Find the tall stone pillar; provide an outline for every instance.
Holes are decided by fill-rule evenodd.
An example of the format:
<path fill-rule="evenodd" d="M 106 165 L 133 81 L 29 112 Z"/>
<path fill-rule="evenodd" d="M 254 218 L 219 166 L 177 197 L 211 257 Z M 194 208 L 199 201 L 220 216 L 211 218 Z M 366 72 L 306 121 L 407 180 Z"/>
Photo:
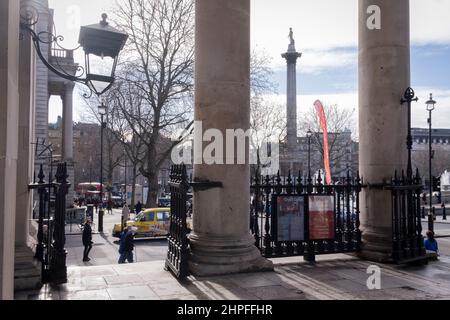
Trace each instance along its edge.
<path fill-rule="evenodd" d="M 297 143 L 297 94 L 296 67 L 297 59 L 301 57 L 301 53 L 297 52 L 295 46 L 295 42 L 293 38 L 292 28 L 290 34 L 290 42 L 287 53 L 282 54 L 282 58 L 286 59 L 287 65 L 287 112 L 287 145 L 290 152 L 294 153 Z"/>
<path fill-rule="evenodd" d="M 199 138 L 207 129 L 217 129 L 225 138 L 227 129 L 249 129 L 250 115 L 250 0 L 211 1 L 207 0 L 196 0 L 196 37 L 195 82 L 196 87 L 195 102 L 195 119 L 202 122 L 203 130 L 196 124 L 194 148 L 204 150 L 206 145 Z M 249 224 L 250 190 L 250 173 L 248 159 L 246 164 L 235 165 L 217 164 L 209 165 L 200 163 L 197 154 L 193 172 L 194 181 L 203 183 L 203 188 L 194 188 L 194 198 L 193 231 L 190 237 L 191 250 L 190 269 L 193 274 L 201 276 L 241 272 L 274 268 L 271 263 L 263 258 L 255 246 L 255 240 L 250 233 Z M 235 157 L 227 159 L 225 154 L 222 159 L 224 163 L 231 160 L 237 164 Z M 248 153 L 248 143 L 245 148 Z"/>
<path fill-rule="evenodd" d="M 65 83 L 65 89 L 64 94 L 62 98 L 63 102 L 63 121 L 62 132 L 63 140 L 62 144 L 63 148 L 62 153 L 63 159 L 66 161 L 73 161 L 73 97 L 74 83 Z"/>
<path fill-rule="evenodd" d="M 28 34 L 24 33 L 23 38 L 20 42 L 19 89 L 20 87 L 19 108 L 19 129 L 17 175 L 17 189 L 16 228 L 16 243 L 20 245 L 27 245 L 29 236 L 29 231 L 30 221 L 32 217 L 32 193 L 27 186 L 33 181 L 34 163 L 34 150 L 31 144 L 34 140 L 34 107 L 35 103 L 36 57 L 33 45 L 32 46 L 31 38 Z"/>
<path fill-rule="evenodd" d="M 407 108 L 399 103 L 405 91 L 410 86 L 410 42 L 409 19 L 409 0 L 359 0 L 359 107 L 360 171 L 365 182 L 370 186 L 363 191 L 361 199 L 361 218 L 364 246 L 361 255 L 365 258 L 380 261 L 387 260 L 392 250 L 392 226 L 391 199 L 389 191 L 374 187 L 369 187 L 378 184 L 388 183 L 396 170 L 406 169 Z"/>
<path fill-rule="evenodd" d="M 70 82 L 65 83 L 65 88 L 64 93 L 62 97 L 63 103 L 63 113 L 62 136 L 62 158 L 67 164 L 67 172 L 69 176 L 68 180 L 71 185 L 68 192 L 67 196 L 66 205 L 68 206 L 72 205 L 73 201 L 74 191 L 74 172 L 73 149 L 73 97 L 74 83 Z"/>
<path fill-rule="evenodd" d="M 1 0 L 0 5 L 0 299 L 13 299 L 14 291 L 14 254 L 15 230 L 17 162 L 19 98 L 19 0 Z"/>
<path fill-rule="evenodd" d="M 41 60 L 42 59 L 36 59 L 36 87 L 35 110 L 34 123 L 35 139 L 39 139 L 42 144 L 43 140 L 48 141 L 49 97 L 49 70 Z M 39 18 L 37 23 L 34 30 L 38 33 L 43 32 L 48 32 L 51 19 L 51 13 L 49 12 L 47 0 L 33 0 L 34 4 L 32 4 L 38 11 Z M 48 167 L 49 163 L 48 159 L 43 159 L 35 158 L 35 171 L 38 172 L 41 164 L 44 166 L 44 171 L 47 175 L 49 171 Z M 46 60 L 49 60 L 49 44 L 41 43 L 40 45 L 42 54 Z M 37 196 L 37 192 L 35 192 L 35 196 Z"/>

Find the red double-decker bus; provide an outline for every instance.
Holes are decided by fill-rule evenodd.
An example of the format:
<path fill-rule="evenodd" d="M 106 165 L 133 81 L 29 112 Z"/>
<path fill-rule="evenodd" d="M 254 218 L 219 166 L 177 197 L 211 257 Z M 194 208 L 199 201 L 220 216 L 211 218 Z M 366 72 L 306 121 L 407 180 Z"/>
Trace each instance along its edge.
<path fill-rule="evenodd" d="M 99 199 L 100 197 L 100 183 L 93 182 L 91 183 L 81 183 L 77 185 L 76 190 L 75 190 L 78 197 L 86 200 L 89 199 L 95 199 L 95 198 Z M 106 187 L 103 183 L 103 197 L 105 201 L 105 199 L 107 195 L 106 188 Z"/>

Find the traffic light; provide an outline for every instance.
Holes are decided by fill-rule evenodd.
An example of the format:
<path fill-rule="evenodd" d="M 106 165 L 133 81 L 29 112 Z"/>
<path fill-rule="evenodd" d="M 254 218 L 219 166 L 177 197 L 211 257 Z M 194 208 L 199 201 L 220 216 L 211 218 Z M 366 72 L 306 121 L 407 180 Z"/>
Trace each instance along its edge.
<path fill-rule="evenodd" d="M 433 192 L 440 192 L 441 183 L 440 181 L 441 177 L 434 177 L 433 175 Z"/>

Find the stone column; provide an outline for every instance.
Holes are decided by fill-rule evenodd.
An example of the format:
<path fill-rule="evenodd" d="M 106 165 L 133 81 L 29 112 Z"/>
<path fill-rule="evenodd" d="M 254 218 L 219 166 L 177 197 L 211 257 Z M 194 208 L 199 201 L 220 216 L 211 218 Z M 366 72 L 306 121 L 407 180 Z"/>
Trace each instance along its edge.
<path fill-rule="evenodd" d="M 297 145 L 297 94 L 296 67 L 297 59 L 301 57 L 301 53 L 298 53 L 295 48 L 295 44 L 291 38 L 291 44 L 290 44 L 287 52 L 281 55 L 286 60 L 287 64 L 287 114 L 287 144 L 289 152 L 294 153 L 295 149 Z"/>
<path fill-rule="evenodd" d="M 1 0 L 0 5 L 0 299 L 13 299 L 14 291 L 14 254 L 16 202 L 16 188 L 18 132 L 19 95 L 19 0 Z"/>
<path fill-rule="evenodd" d="M 50 71 L 48 69 L 40 59 L 36 59 L 36 87 L 35 110 L 34 123 L 35 139 L 39 139 L 41 143 L 43 140 L 48 141 L 49 97 L 49 85 L 48 83 Z M 38 9 L 39 18 L 35 28 L 36 32 L 48 32 L 51 18 L 51 14 L 48 9 L 48 0 L 34 0 L 34 7 Z M 48 175 L 49 170 L 48 166 L 49 162 L 47 159 L 35 159 L 35 171 L 38 172 L 41 164 L 43 164 L 45 174 Z M 48 54 L 49 52 L 49 44 L 41 43 L 40 45 L 42 53 L 47 61 L 49 58 Z M 37 196 L 37 191 L 34 195 Z"/>
<path fill-rule="evenodd" d="M 218 129 L 225 138 L 227 129 L 249 129 L 250 107 L 250 0 L 213 1 L 207 0 L 196 0 L 196 14 L 195 117 L 196 121 L 202 121 L 203 130 L 196 124 L 195 148 L 204 150 L 205 144 L 198 139 L 199 135 L 210 128 Z M 218 187 L 194 190 L 194 198 L 193 231 L 190 237 L 192 253 L 189 265 L 192 274 L 201 276 L 269 269 L 274 268 L 270 262 L 262 258 L 260 253 L 254 245 L 255 240 L 249 232 L 250 182 L 250 172 L 248 164 L 234 165 L 216 165 L 194 164 L 194 180 L 198 182 L 219 182 L 223 187 Z M 226 163 L 226 154 L 222 160 Z M 245 149 L 248 151 L 248 142 Z"/>
<path fill-rule="evenodd" d="M 34 140 L 34 117 L 35 93 L 35 81 L 36 55 L 29 35 L 24 32 L 23 38 L 20 42 L 19 86 L 20 90 L 19 105 L 19 129 L 17 175 L 17 192 L 16 225 L 16 243 L 20 245 L 27 245 L 29 236 L 30 219 L 32 218 L 32 192 L 29 191 L 28 186 L 33 180 L 34 162 L 34 150 L 31 144 Z"/>
<path fill-rule="evenodd" d="M 409 16 L 409 0 L 359 0 L 359 105 L 360 173 L 366 183 L 370 185 L 390 182 L 395 170 L 406 170 L 407 108 L 399 103 L 405 91 L 410 86 L 410 47 Z M 380 261 L 387 260 L 392 250 L 392 224 L 391 201 L 390 192 L 375 188 L 365 188 L 361 197 L 361 218 L 364 246 L 361 255 L 365 258 Z M 374 5 L 380 7 L 381 29 L 369 29 L 367 21 L 377 9 Z M 374 27 L 374 20 L 369 20 L 369 26 Z M 367 13 L 369 6 L 372 13 Z"/>
<path fill-rule="evenodd" d="M 63 120 L 62 133 L 63 137 L 62 146 L 63 146 L 62 151 L 63 161 L 73 161 L 73 97 L 74 83 L 65 83 L 65 89 L 63 97 L 62 95 L 63 105 Z"/>
<path fill-rule="evenodd" d="M 70 82 L 65 83 L 65 89 L 63 97 L 62 95 L 63 105 L 63 113 L 62 136 L 62 158 L 67 164 L 67 172 L 69 176 L 68 180 L 71 185 L 68 191 L 66 200 L 66 204 L 68 207 L 73 204 L 74 188 L 74 172 L 73 149 L 73 97 L 74 83 Z"/>

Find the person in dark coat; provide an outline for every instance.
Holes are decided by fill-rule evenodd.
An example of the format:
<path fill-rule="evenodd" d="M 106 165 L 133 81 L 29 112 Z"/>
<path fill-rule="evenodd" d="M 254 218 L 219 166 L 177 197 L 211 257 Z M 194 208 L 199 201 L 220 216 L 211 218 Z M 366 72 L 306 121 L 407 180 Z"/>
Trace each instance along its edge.
<path fill-rule="evenodd" d="M 134 232 L 132 228 L 132 226 L 128 226 L 127 231 L 123 236 L 123 242 L 121 236 L 121 244 L 119 250 L 122 251 L 121 255 L 119 259 L 119 263 L 125 263 L 126 260 L 130 263 L 134 263 L 133 259 L 134 241 Z"/>
<path fill-rule="evenodd" d="M 85 223 L 83 229 L 82 240 L 84 248 L 83 257 L 83 262 L 85 262 L 90 261 L 89 254 L 92 248 L 93 241 L 92 240 L 92 233 L 91 220 L 92 219 L 88 218 Z"/>
<path fill-rule="evenodd" d="M 125 263 L 125 249 L 124 251 L 125 243 L 125 238 L 128 231 L 128 227 L 126 228 L 124 228 L 124 229 L 120 235 L 119 248 L 119 254 L 120 254 L 119 258 L 118 263 L 121 264 Z"/>
<path fill-rule="evenodd" d="M 98 199 L 95 199 L 94 202 L 94 206 L 96 214 L 98 211 L 99 202 Z"/>
<path fill-rule="evenodd" d="M 108 200 L 107 205 L 107 210 L 108 214 L 112 214 L 111 215 L 113 214 L 112 209 L 112 200 Z"/>
<path fill-rule="evenodd" d="M 135 213 L 138 214 L 141 212 L 143 207 L 140 201 L 138 201 L 138 202 L 135 206 Z"/>

